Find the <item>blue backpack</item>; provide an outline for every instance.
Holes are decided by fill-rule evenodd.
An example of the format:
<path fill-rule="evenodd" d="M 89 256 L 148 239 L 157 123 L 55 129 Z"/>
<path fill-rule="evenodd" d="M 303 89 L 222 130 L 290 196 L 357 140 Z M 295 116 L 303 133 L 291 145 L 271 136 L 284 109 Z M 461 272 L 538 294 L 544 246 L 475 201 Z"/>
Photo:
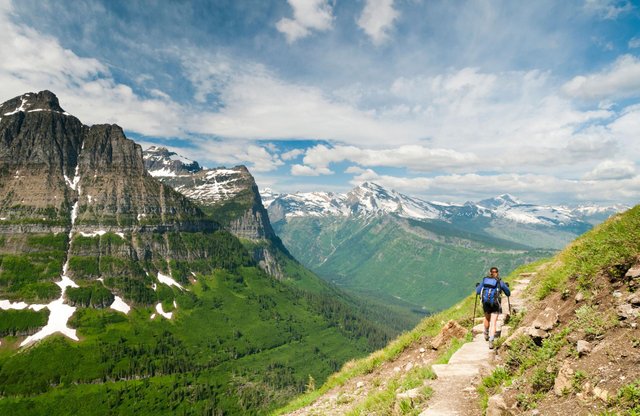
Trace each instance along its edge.
<path fill-rule="evenodd" d="M 500 280 L 489 277 L 485 277 L 482 282 L 482 287 L 480 295 L 483 304 L 487 304 L 492 305 L 500 304 L 500 294 L 501 290 L 500 285 Z"/>

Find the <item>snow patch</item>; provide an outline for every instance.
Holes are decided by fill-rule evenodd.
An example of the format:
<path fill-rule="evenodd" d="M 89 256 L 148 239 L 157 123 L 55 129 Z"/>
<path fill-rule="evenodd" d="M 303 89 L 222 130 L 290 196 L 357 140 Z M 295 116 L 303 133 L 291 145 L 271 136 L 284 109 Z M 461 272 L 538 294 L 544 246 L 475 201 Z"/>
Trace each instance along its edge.
<path fill-rule="evenodd" d="M 77 187 L 80 180 L 79 171 L 79 165 L 77 165 L 75 169 L 74 177 L 73 180 L 69 179 L 66 174 L 64 176 L 65 180 L 70 188 L 77 191 Z"/>
<path fill-rule="evenodd" d="M 99 231 L 89 232 L 91 233 L 84 232 L 80 232 L 81 236 L 86 237 L 92 237 L 101 236 L 105 234 L 107 232 L 104 230 L 97 230 Z"/>
<path fill-rule="evenodd" d="M 4 116 L 7 116 L 15 114 L 19 112 L 24 111 L 26 110 L 25 105 L 26 103 L 27 105 L 27 101 L 25 98 L 21 98 L 21 103 L 20 107 L 16 108 L 13 112 L 5 113 Z"/>
<path fill-rule="evenodd" d="M 117 310 L 126 314 L 130 311 L 131 307 L 123 301 L 123 299 L 118 296 L 115 296 L 114 301 L 111 305 L 110 308 Z"/>
<path fill-rule="evenodd" d="M 78 202 L 77 200 L 73 206 L 71 213 L 71 221 L 72 225 L 75 224 L 75 221 L 77 218 L 79 207 L 79 200 Z M 70 236 L 71 238 L 72 231 L 70 231 Z"/>
<path fill-rule="evenodd" d="M 164 312 L 161 303 L 158 303 L 155 308 L 158 314 L 159 314 L 167 319 L 172 319 L 173 312 Z"/>
<path fill-rule="evenodd" d="M 169 286 L 175 286 L 182 290 L 184 290 L 183 286 L 181 285 L 177 282 L 171 277 L 158 272 L 157 278 L 159 282 L 163 283 Z"/>
<path fill-rule="evenodd" d="M 167 168 L 162 168 L 162 169 L 151 171 L 148 173 L 155 177 L 173 177 L 177 176 L 176 173 Z"/>
<path fill-rule="evenodd" d="M 0 303 L 0 309 L 7 310 L 13 309 L 14 310 L 21 310 L 27 308 L 29 305 L 24 302 L 17 302 L 13 303 L 8 300 L 1 300 Z"/>

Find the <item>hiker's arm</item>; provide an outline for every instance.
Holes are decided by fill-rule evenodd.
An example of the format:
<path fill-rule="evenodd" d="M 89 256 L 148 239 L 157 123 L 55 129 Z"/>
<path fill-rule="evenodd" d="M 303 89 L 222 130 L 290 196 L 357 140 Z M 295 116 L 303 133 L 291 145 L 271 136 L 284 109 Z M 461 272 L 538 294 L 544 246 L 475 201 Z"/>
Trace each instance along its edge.
<path fill-rule="evenodd" d="M 501 281 L 501 283 L 502 291 L 507 295 L 505 296 L 510 296 L 511 294 L 509 286 L 504 282 Z"/>
<path fill-rule="evenodd" d="M 476 286 L 475 290 L 477 295 L 479 295 L 481 292 L 482 287 L 482 283 L 477 283 Z"/>

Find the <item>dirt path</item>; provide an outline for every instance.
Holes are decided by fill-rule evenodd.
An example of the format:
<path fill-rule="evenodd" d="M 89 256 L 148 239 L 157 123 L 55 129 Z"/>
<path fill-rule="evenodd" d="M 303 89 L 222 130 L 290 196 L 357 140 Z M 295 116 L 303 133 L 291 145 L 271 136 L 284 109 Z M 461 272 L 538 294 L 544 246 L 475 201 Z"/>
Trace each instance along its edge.
<path fill-rule="evenodd" d="M 463 345 L 450 359 L 448 364 L 431 365 L 438 378 L 435 380 L 426 382 L 433 390 L 433 396 L 420 408 L 423 416 L 469 416 L 482 414 L 476 388 L 482 377 L 493 369 L 495 352 L 488 348 L 488 344 L 483 337 L 482 317 L 477 319 L 478 324 L 473 328 L 474 338 L 472 342 Z M 421 340 L 408 348 L 393 361 L 384 363 L 369 374 L 358 376 L 327 392 L 310 405 L 287 414 L 289 416 L 325 416 L 344 415 L 352 412 L 372 394 L 384 390 L 392 379 L 410 371 L 417 367 L 429 367 L 440 353 L 432 349 L 430 340 Z M 530 282 L 523 278 L 515 282 L 512 289 L 511 306 L 512 311 L 521 309 L 523 304 L 523 290 Z M 504 315 L 498 318 L 498 330 L 502 332 L 502 336 L 506 336 L 509 328 L 503 324 L 509 309 L 505 296 L 503 302 Z"/>
<path fill-rule="evenodd" d="M 476 388 L 482 377 L 490 373 L 495 366 L 495 350 L 489 349 L 488 342 L 484 340 L 482 318 L 479 318 L 480 323 L 473 328 L 474 338 L 472 342 L 463 345 L 450 359 L 448 364 L 433 365 L 432 367 L 437 376 L 436 380 L 431 383 L 434 393 L 427 404 L 428 406 L 419 416 L 468 416 L 482 414 L 479 404 Z M 509 301 L 513 312 L 523 308 L 523 292 L 530 281 L 522 276 L 514 286 L 509 300 L 505 296 L 502 301 L 504 313 L 499 316 L 497 328 L 501 336 L 508 336 L 509 328 L 504 324 L 509 312 Z"/>

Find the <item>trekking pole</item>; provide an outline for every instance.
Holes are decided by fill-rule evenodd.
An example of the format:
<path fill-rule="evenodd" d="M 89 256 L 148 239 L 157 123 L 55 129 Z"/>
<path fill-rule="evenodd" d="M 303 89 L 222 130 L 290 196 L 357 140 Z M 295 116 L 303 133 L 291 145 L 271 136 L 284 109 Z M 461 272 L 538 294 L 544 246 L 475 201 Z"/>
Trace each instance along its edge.
<path fill-rule="evenodd" d="M 471 322 L 471 329 L 472 331 L 475 323 L 476 311 L 476 309 L 478 296 L 477 292 L 476 294 L 474 303 L 473 316 Z M 478 285 L 479 284 L 476 284 L 476 289 Z"/>

